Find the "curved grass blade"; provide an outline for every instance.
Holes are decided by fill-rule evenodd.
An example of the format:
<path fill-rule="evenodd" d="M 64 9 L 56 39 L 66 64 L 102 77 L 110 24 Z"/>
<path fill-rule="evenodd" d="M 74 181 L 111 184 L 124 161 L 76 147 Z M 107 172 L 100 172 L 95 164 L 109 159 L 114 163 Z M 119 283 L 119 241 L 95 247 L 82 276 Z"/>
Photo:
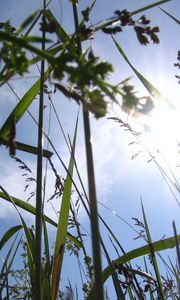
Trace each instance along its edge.
<path fill-rule="evenodd" d="M 21 100 L 16 106 L 9 116 L 0 130 L 0 138 L 7 140 L 5 139 L 7 139 L 10 132 L 12 122 L 15 121 L 16 124 L 21 118 L 24 114 L 38 93 L 40 89 L 40 78 L 26 93 Z M 44 75 L 44 81 L 46 81 L 49 75 L 51 68 L 48 68 Z"/>
<path fill-rule="evenodd" d="M 125 53 L 121 47 L 117 42 L 113 36 L 112 37 L 112 38 L 118 50 L 125 60 L 129 65 L 135 73 L 147 90 L 155 101 L 163 101 L 169 104 L 171 108 L 175 109 L 175 108 L 167 98 L 163 95 L 162 95 L 160 91 L 155 87 L 139 72 L 131 63 L 127 57 Z"/>
<path fill-rule="evenodd" d="M 74 163 L 74 157 L 77 133 L 78 117 L 77 118 L 73 141 L 73 143 L 70 160 L 68 169 L 68 173 L 65 181 L 64 190 L 62 198 L 61 207 L 60 211 L 58 224 L 56 238 L 55 247 L 53 259 L 52 280 L 52 291 L 51 300 L 56 300 L 59 287 L 59 281 L 60 279 L 63 260 L 65 243 L 66 242 L 67 232 L 68 220 L 70 208 L 71 193 L 72 185 L 72 181 L 71 179 L 73 175 Z"/>
<path fill-rule="evenodd" d="M 124 264 L 136 258 L 146 255 L 150 254 L 150 247 L 151 246 L 147 245 L 139 248 L 137 248 L 121 256 L 115 260 L 114 259 L 114 263 Z M 168 238 L 154 242 L 152 244 L 154 251 L 155 252 L 161 251 L 175 247 L 176 243 L 174 236 L 169 238 Z M 103 282 L 104 284 L 111 274 L 110 268 L 109 266 L 105 268 L 103 272 Z M 88 294 L 87 300 L 91 300 L 92 299 L 91 297 L 93 293 L 92 289 L 89 295 Z M 180 246 L 180 235 L 178 235 L 177 238 L 177 242 Z"/>
<path fill-rule="evenodd" d="M 20 230 L 22 229 L 22 225 L 16 225 L 18 226 L 14 226 L 7 230 L 5 234 L 3 236 L 0 241 L 0 250 L 2 249 L 4 245 L 8 242 L 11 237 Z"/>
<path fill-rule="evenodd" d="M 17 206 L 34 215 L 36 214 L 36 208 L 31 205 L 30 204 L 19 199 L 14 197 L 10 196 L 13 201 L 15 204 Z M 78 248 L 82 248 L 82 246 L 81 242 L 77 239 L 71 234 L 68 231 L 67 236 Z M 45 221 L 54 226 L 57 227 L 57 223 L 55 222 L 47 216 L 45 214 L 44 219 Z M 7 201 L 12 203 L 12 202 L 6 194 L 2 192 L 0 192 L 0 198 L 2 198 Z"/>
<path fill-rule="evenodd" d="M 129 261 L 142 256 L 146 255 L 150 253 L 150 249 L 149 245 L 147 245 L 133 250 L 123 255 L 115 260 L 114 262 L 121 263 L 123 264 L 129 262 Z M 161 251 L 175 247 L 176 243 L 174 236 L 169 238 L 168 238 L 154 242 L 152 244 L 155 252 Z M 109 267 L 107 267 L 103 272 L 103 281 L 105 282 L 108 278 L 110 274 L 109 269 Z M 177 239 L 178 244 L 180 244 L 180 234 L 179 236 L 178 234 Z"/>

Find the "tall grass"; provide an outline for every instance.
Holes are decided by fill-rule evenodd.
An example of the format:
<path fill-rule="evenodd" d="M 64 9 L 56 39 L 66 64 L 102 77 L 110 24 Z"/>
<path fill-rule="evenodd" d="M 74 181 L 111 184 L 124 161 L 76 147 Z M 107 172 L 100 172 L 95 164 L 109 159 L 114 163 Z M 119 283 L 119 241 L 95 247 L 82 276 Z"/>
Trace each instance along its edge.
<path fill-rule="evenodd" d="M 12 196 L 2 185 L 0 194 L 1 200 L 11 203 L 18 215 L 20 224 L 11 227 L 5 232 L 0 241 L 0 250 L 10 245 L 2 266 L 0 276 L 0 292 L 1 298 L 44 300 L 69 299 L 79 299 L 78 290 L 75 297 L 70 283 L 67 295 L 61 296 L 61 281 L 64 275 L 62 270 L 66 248 L 74 254 L 77 259 L 80 271 L 80 278 L 82 279 L 82 272 L 86 273 L 86 282 L 82 282 L 83 298 L 91 300 L 108 299 L 104 286 L 108 278 L 112 278 L 113 286 L 117 299 L 144 299 L 146 294 L 151 299 L 178 299 L 179 286 L 180 256 L 179 251 L 180 237 L 177 232 L 175 223 L 173 222 L 174 236 L 154 242 L 151 236 L 145 210 L 142 203 L 143 222 L 138 221 L 138 225 L 143 226 L 144 233 L 139 236 L 145 240 L 146 245 L 130 251 L 126 253 L 121 243 L 109 225 L 98 212 L 98 198 L 96 194 L 95 168 L 93 158 L 93 148 L 91 142 L 91 134 L 90 113 L 97 119 L 105 116 L 108 109 L 108 102 L 117 103 L 117 98 L 120 94 L 122 101 L 122 108 L 136 109 L 140 100 L 127 85 L 125 90 L 119 84 L 113 85 L 106 80 L 113 71 L 111 64 L 100 60 L 93 52 L 92 47 L 83 50 L 82 41 L 89 41 L 95 32 L 102 30 L 104 34 L 111 35 L 116 48 L 148 91 L 155 102 L 157 97 L 168 101 L 133 65 L 113 35 L 125 29 L 125 26 L 131 26 L 135 30 L 139 42 L 144 45 L 159 42 L 157 27 L 151 28 L 145 16 L 141 17 L 141 22 L 134 19 L 136 15 L 171 0 L 160 1 L 141 8 L 133 12 L 121 11 L 116 11 L 114 16 L 110 20 L 99 25 L 89 26 L 90 15 L 95 8 L 96 0 L 82 12 L 83 18 L 79 20 L 77 7 L 78 1 L 71 1 L 75 28 L 74 34 L 68 34 L 47 6 L 51 3 L 44 0 L 42 11 L 34 13 L 22 23 L 18 29 L 13 29 L 9 23 L 3 23 L 0 31 L 1 53 L 3 64 L 0 73 L 0 85 L 9 84 L 9 80 L 15 75 L 25 76 L 30 67 L 40 63 L 40 71 L 39 78 L 26 92 L 22 99 L 11 89 L 18 99 L 18 103 L 6 119 L 0 130 L 0 142 L 9 147 L 11 156 L 16 156 L 16 150 L 27 152 L 37 157 L 36 186 L 36 206 Z M 75 154 L 77 141 L 79 116 L 77 117 L 72 140 L 66 137 L 65 130 L 60 122 L 59 113 L 52 102 L 52 93 L 45 83 L 48 79 L 54 87 L 54 92 L 59 91 L 67 98 L 71 98 L 82 108 L 84 135 L 84 141 L 86 152 L 88 192 L 87 193 L 79 170 Z M 46 95 L 58 121 L 59 130 L 64 138 L 69 156 L 69 162 L 67 166 L 53 142 L 44 129 L 43 123 L 44 117 L 44 100 Z M 46 191 L 42 189 L 48 184 L 43 184 L 43 159 L 46 159 L 55 176 L 55 190 L 51 200 L 57 196 L 58 204 L 57 223 L 44 213 L 43 193 L 46 200 Z M 16 140 L 16 126 L 27 111 L 37 126 L 38 138 L 37 147 L 24 144 Z M 88 253 L 79 221 L 76 208 L 79 204 L 73 205 L 72 196 L 75 191 L 91 223 L 92 258 Z M 25 248 L 24 255 L 26 259 L 25 269 L 19 286 L 12 282 L 12 267 L 23 239 Z M 161 257 L 159 252 L 176 246 L 177 264 L 165 262 L 171 277 L 166 281 L 162 275 L 156 256 Z M 154 275 L 150 273 L 146 258 L 144 258 L 145 272 L 132 266 L 131 261 L 139 257 L 145 257 L 147 254 L 150 258 L 152 263 Z M 105 226 L 112 245 L 117 254 L 118 258 L 113 260 L 109 249 L 106 245 L 100 231 L 99 221 Z M 39 95 L 38 120 L 37 122 L 28 109 L 37 95 Z M 29 228 L 23 216 L 22 209 L 35 217 L 35 229 Z M 51 159 L 53 153 L 64 170 L 65 176 L 63 181 Z M 50 238 L 48 228 L 48 223 L 55 227 L 55 237 L 53 250 L 51 252 Z M 41 37 L 35 37 L 30 35 L 32 31 L 40 20 Z M 43 135 L 51 148 L 51 151 L 43 149 Z M 20 167 L 28 173 L 30 169 L 19 159 Z M 101 257 L 103 252 L 107 266 L 103 271 Z M 26 281 L 28 275 L 28 284 L 22 292 L 20 285 Z M 48 38 L 52 33 L 57 36 L 58 42 Z M 77 182 L 74 178 L 74 168 L 77 176 Z M 175 286 L 169 283 L 176 279 Z M 169 13 L 165 13 L 178 23 Z M 33 54 L 33 59 L 29 58 L 29 53 Z M 112 118 L 116 121 L 122 123 L 120 119 Z M 72 234 L 69 230 L 71 226 L 74 230 Z M 23 230 L 24 237 L 18 235 Z M 84 259 L 84 263 L 80 260 L 81 254 Z M 127 128 L 131 131 L 129 124 L 125 124 Z M 18 270 L 16 274 L 13 280 L 17 279 Z M 145 282 L 145 289 L 141 288 Z"/>

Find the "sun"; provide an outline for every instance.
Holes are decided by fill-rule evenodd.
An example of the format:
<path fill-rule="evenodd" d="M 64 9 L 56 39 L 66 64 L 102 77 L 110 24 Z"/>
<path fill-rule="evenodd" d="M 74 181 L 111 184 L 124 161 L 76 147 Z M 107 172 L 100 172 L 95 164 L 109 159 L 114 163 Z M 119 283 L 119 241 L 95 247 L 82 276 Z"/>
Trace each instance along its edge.
<path fill-rule="evenodd" d="M 180 110 L 173 107 L 167 104 L 161 103 L 155 106 L 148 118 L 146 118 L 146 123 L 143 125 L 145 129 L 146 133 L 146 140 L 148 140 L 148 149 L 155 145 L 159 151 L 161 151 L 168 161 L 175 164 L 180 161 L 180 152 L 179 154 L 180 146 Z"/>

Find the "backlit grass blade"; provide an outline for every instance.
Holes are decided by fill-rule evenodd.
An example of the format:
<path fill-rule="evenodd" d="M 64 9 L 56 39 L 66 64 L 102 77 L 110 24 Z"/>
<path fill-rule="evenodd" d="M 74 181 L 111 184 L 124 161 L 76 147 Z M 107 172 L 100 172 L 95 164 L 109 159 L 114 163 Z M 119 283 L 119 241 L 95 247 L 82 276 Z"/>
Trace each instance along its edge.
<path fill-rule="evenodd" d="M 3 236 L 0 241 L 0 250 L 2 249 L 4 245 L 8 242 L 11 237 L 20 230 L 22 229 L 22 225 L 16 225 L 18 226 L 14 226 L 8 229 Z"/>
<path fill-rule="evenodd" d="M 142 201 L 141 199 L 141 204 L 143 216 L 144 223 L 147 239 L 150 248 L 150 252 L 152 264 L 153 265 L 156 276 L 157 282 L 157 292 L 160 300 L 161 299 L 165 299 L 161 279 L 158 265 L 155 254 L 155 250 L 154 249 L 150 232 L 146 217 L 145 212 Z"/>
<path fill-rule="evenodd" d="M 7 139 L 10 132 L 11 127 L 13 122 L 17 123 L 21 118 L 24 114 L 38 93 L 40 89 L 40 78 L 26 93 L 21 100 L 16 106 L 9 116 L 0 130 L 0 138 L 7 140 L 5 139 Z M 46 81 L 49 75 L 50 69 L 50 68 L 45 72 L 44 77 L 44 81 Z"/>
<path fill-rule="evenodd" d="M 160 91 L 155 87 L 139 72 L 131 63 L 127 57 L 125 53 L 121 47 L 117 42 L 113 36 L 112 37 L 112 38 L 119 52 L 135 73 L 147 90 L 155 101 L 164 101 L 170 105 L 172 109 L 174 107 L 167 98 L 163 95 L 162 95 Z"/>
<path fill-rule="evenodd" d="M 144 246 L 139 248 L 137 248 L 125 254 L 114 260 L 114 263 L 124 264 L 132 260 L 142 256 L 150 254 L 151 250 L 149 245 Z M 174 236 L 169 238 L 168 238 L 151 243 L 154 250 L 154 252 L 156 252 L 161 251 L 175 247 L 176 243 Z M 103 282 L 104 284 L 111 274 L 110 268 L 109 266 L 105 268 L 103 272 Z M 178 235 L 177 238 L 177 242 L 180 246 L 180 235 Z M 87 299 L 85 300 L 91 300 L 92 291 L 91 291 Z"/>
<path fill-rule="evenodd" d="M 36 208 L 31 205 L 28 203 L 17 198 L 10 196 L 13 201 L 15 204 L 17 206 L 34 215 L 36 214 Z M 78 248 L 82 248 L 82 245 L 80 241 L 75 238 L 72 234 L 68 233 L 67 232 L 67 236 Z M 50 224 L 56 227 L 57 227 L 57 223 L 55 222 L 51 219 L 48 216 L 44 215 L 44 220 Z M 0 192 L 0 198 L 2 198 L 7 201 L 12 203 L 12 202 L 6 194 L 2 192 Z"/>
<path fill-rule="evenodd" d="M 16 141 L 16 149 L 18 149 L 18 150 L 26 152 L 37 155 L 38 151 L 37 147 L 36 147 L 22 143 Z M 47 150 L 44 149 L 43 152 L 43 156 L 47 158 L 49 158 L 54 154 L 51 151 Z M 2 144 L 8 147 L 8 142 L 6 141 L 1 138 L 0 139 L 0 144 Z"/>
<path fill-rule="evenodd" d="M 78 118 L 76 123 L 74 136 L 72 150 L 68 169 L 68 173 L 65 182 L 61 205 L 57 230 L 53 260 L 52 281 L 52 291 L 51 300 L 56 300 L 59 287 L 59 282 L 61 274 L 61 270 L 63 261 L 64 251 L 67 235 L 67 230 L 69 213 L 70 209 L 71 192 L 72 186 L 72 181 L 71 179 L 73 175 L 74 162 L 74 158 L 76 139 L 77 132 Z"/>

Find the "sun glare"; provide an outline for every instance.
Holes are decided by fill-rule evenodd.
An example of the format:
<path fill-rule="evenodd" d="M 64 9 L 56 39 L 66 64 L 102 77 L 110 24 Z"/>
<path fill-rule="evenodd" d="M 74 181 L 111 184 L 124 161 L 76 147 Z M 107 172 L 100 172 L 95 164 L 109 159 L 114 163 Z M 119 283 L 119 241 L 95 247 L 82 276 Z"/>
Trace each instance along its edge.
<path fill-rule="evenodd" d="M 157 146 L 158 150 L 162 152 L 166 157 L 168 161 L 175 164 L 180 161 L 179 147 L 180 141 L 180 111 L 174 108 L 170 107 L 170 105 L 165 105 L 161 104 L 161 105 L 155 107 L 152 112 L 150 116 L 146 125 L 147 127 L 147 133 L 146 135 L 148 140 L 148 148 L 151 147 L 151 142 Z"/>

